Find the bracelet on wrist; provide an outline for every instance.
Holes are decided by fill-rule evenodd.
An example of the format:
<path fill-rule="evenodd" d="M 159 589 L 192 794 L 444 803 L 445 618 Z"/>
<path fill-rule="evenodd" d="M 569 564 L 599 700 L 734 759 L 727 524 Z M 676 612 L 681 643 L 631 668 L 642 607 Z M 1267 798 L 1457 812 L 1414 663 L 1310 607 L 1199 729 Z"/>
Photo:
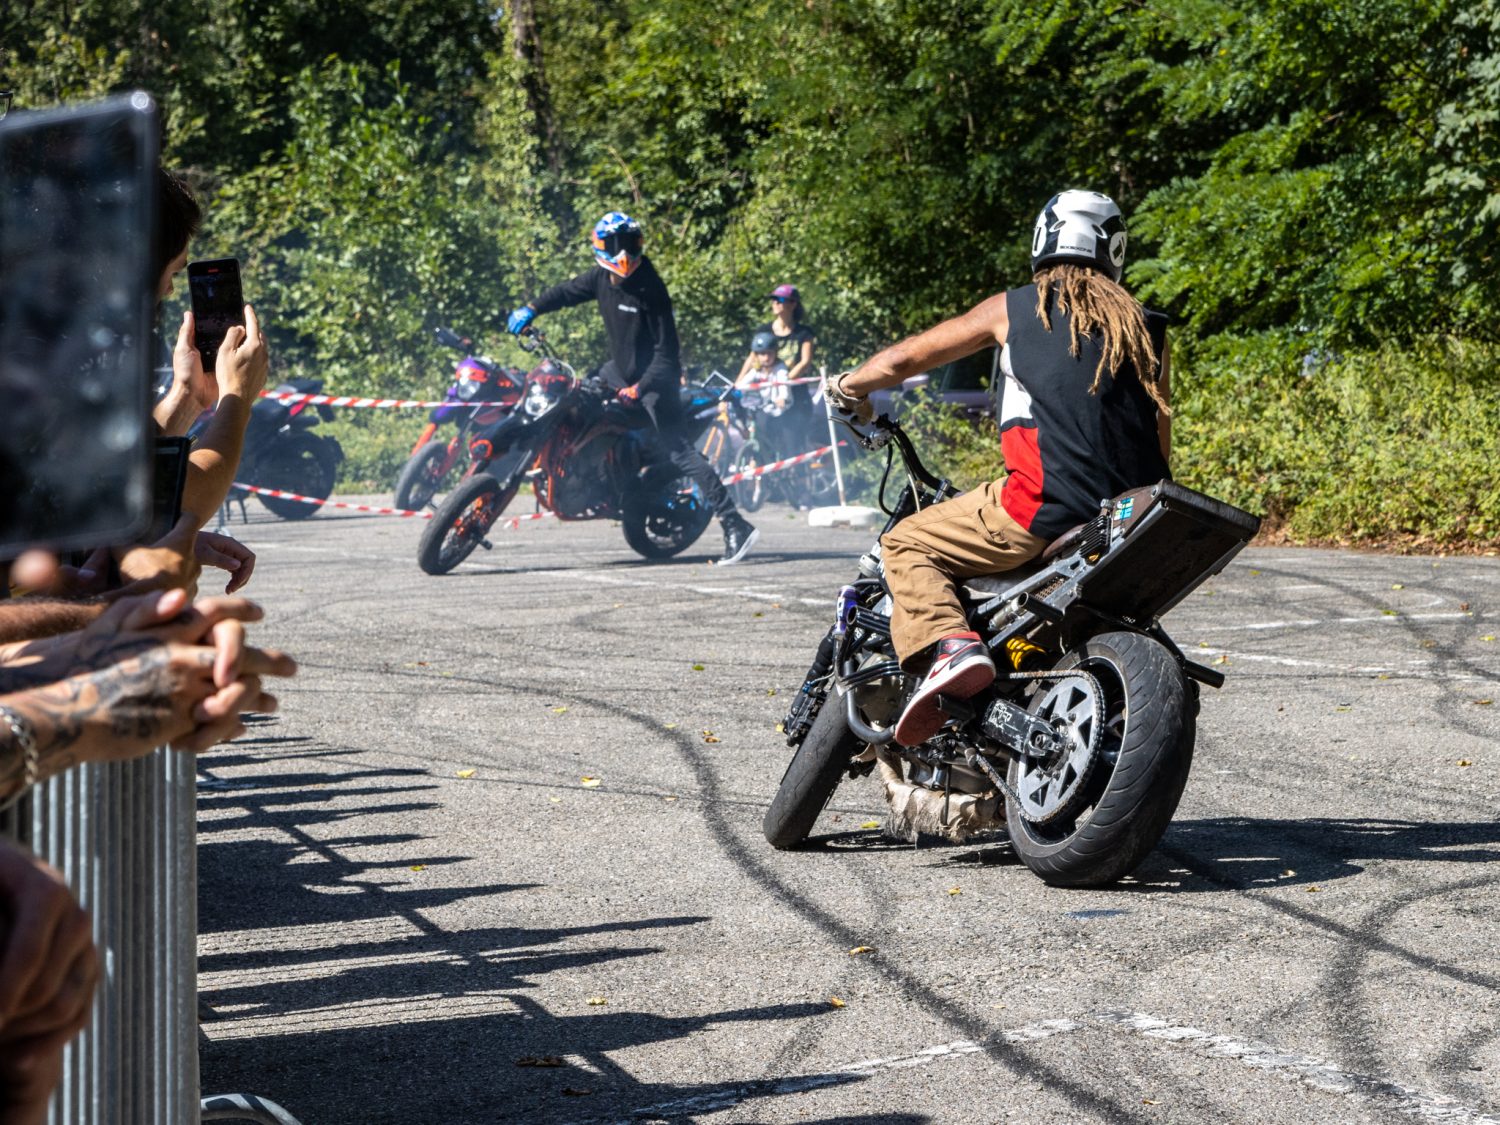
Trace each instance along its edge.
<path fill-rule="evenodd" d="M 40 752 L 31 723 L 8 707 L 0 706 L 0 719 L 8 730 L 10 739 L 20 751 L 23 763 L 21 785 L 16 794 L 0 808 L 7 807 L 36 784 L 40 773 Z"/>

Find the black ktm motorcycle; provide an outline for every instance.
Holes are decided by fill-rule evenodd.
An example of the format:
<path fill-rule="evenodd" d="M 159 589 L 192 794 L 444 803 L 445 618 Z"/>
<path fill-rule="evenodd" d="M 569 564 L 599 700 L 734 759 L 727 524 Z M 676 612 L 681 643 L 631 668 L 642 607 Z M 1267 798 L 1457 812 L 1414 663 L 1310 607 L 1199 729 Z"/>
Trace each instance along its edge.
<path fill-rule="evenodd" d="M 335 415 L 330 406 L 302 401 L 288 403 L 272 398 L 260 398 L 252 406 L 236 480 L 261 487 L 295 493 L 317 500 L 325 500 L 331 495 L 345 455 L 336 438 L 311 432 L 320 420 L 331 422 Z M 259 494 L 260 501 L 277 516 L 291 520 L 307 519 L 319 511 L 319 505 Z M 277 393 L 317 394 L 323 389 L 320 379 L 294 378 L 275 387 Z M 247 491 L 235 488 L 230 491 L 225 502 L 238 501 L 243 515 Z M 194 426 L 194 434 L 207 424 L 207 417 Z"/>
<path fill-rule="evenodd" d="M 528 373 L 518 408 L 471 443 L 470 470 L 439 507 L 422 535 L 417 561 L 426 573 L 438 575 L 451 571 L 477 547 L 491 548 L 487 535 L 527 481 L 533 486 L 538 508 L 564 520 L 619 519 L 627 544 L 646 559 L 674 556 L 694 543 L 709 524 L 712 515 L 691 479 L 683 476 L 653 439 L 648 417 L 643 408 L 614 400 L 613 392 L 595 380 L 583 380 L 554 354 L 542 333 L 530 328 L 520 339 L 521 346 L 539 354 L 542 360 Z M 724 394 L 699 386 L 684 389 L 684 408 L 691 423 L 690 440 L 712 424 Z"/>
<path fill-rule="evenodd" d="M 801 845 L 841 780 L 880 771 L 889 807 L 887 833 L 912 839 L 922 832 L 955 839 L 1004 826 L 1020 860 L 1047 884 L 1094 887 L 1114 882 L 1135 869 L 1157 844 L 1174 813 L 1188 776 L 1194 749 L 1199 685 L 1222 686 L 1222 674 L 1187 659 L 1159 624 L 1159 618 L 1225 565 L 1254 537 L 1261 521 L 1247 512 L 1166 480 L 1101 502 L 1100 515 L 1051 543 L 1032 563 L 999 575 L 968 580 L 961 592 L 972 628 L 986 641 L 999 672 L 991 688 L 971 699 L 939 698 L 948 721 L 938 735 L 912 749 L 894 743 L 894 725 L 919 682 L 897 664 L 890 638 L 890 602 L 878 541 L 859 561 L 859 574 L 839 593 L 834 619 L 784 721 L 785 740 L 796 750 L 764 819 L 764 836 L 777 849 Z M 887 450 L 880 502 L 889 515 L 886 531 L 908 515 L 958 493 L 927 471 L 900 425 L 882 416 L 857 437 L 866 448 Z M 893 451 L 900 451 L 908 482 L 894 508 L 884 505 Z"/>

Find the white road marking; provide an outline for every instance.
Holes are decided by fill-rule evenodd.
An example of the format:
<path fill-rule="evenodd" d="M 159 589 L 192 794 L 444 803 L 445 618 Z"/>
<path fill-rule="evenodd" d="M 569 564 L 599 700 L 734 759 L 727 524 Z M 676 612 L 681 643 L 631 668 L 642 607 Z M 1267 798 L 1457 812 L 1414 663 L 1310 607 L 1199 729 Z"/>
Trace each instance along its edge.
<path fill-rule="evenodd" d="M 749 1099 L 800 1093 L 848 1083 L 889 1071 L 903 1070 L 985 1052 L 993 1043 L 1028 1044 L 1089 1028 L 1100 1028 L 1142 1039 L 1181 1045 L 1216 1059 L 1231 1059 L 1250 1069 L 1271 1072 L 1324 1093 L 1356 1098 L 1424 1120 L 1500 1125 L 1500 1118 L 1397 1082 L 1346 1071 L 1329 1062 L 1297 1052 L 1281 1050 L 1257 1041 L 1215 1034 L 1134 1011 L 1100 1011 L 1087 1014 L 1082 1020 L 1051 1019 L 1004 1031 L 985 1041 L 952 1041 L 909 1054 L 863 1060 L 826 1072 L 747 1082 L 737 1087 L 640 1108 L 614 1120 L 612 1125 L 627 1125 L 635 1121 L 710 1113 L 736 1106 Z"/>
<path fill-rule="evenodd" d="M 1264 630 L 1311 627 L 1329 625 L 1341 625 L 1375 623 L 1391 624 L 1414 620 L 1445 620 L 1470 618 L 1473 614 L 1463 611 L 1455 611 L 1424 613 L 1410 613 L 1398 611 L 1389 615 L 1383 614 L 1376 616 L 1357 616 L 1317 619 L 1295 619 L 1220 625 L 1214 628 L 1225 630 Z"/>
<path fill-rule="evenodd" d="M 710 596 L 729 596 L 785 604 L 789 602 L 814 606 L 827 606 L 831 611 L 836 601 L 833 597 L 817 598 L 804 597 L 747 587 L 722 587 L 659 582 L 643 579 L 632 579 L 621 576 L 600 574 L 594 570 L 579 569 L 571 571 L 553 572 L 561 577 L 577 577 L 603 585 L 661 589 L 675 592 L 685 590 Z"/>

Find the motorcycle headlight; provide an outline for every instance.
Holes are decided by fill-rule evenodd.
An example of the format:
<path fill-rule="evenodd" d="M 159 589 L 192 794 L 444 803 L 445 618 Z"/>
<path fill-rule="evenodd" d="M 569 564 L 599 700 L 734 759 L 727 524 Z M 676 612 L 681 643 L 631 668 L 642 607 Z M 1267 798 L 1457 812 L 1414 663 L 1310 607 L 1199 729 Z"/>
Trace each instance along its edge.
<path fill-rule="evenodd" d="M 528 390 L 523 405 L 523 409 L 527 415 L 534 418 L 546 413 L 554 404 L 554 400 L 543 387 L 534 383 Z"/>
<path fill-rule="evenodd" d="M 466 401 L 472 400 L 479 391 L 479 383 L 466 373 L 459 377 L 456 388 L 457 397 L 461 400 Z"/>

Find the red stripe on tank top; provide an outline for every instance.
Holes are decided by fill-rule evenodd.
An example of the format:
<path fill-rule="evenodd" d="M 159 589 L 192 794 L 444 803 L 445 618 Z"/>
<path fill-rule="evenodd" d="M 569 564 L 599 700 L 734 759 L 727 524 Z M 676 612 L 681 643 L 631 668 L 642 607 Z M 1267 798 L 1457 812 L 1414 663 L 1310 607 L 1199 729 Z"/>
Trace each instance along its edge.
<path fill-rule="evenodd" d="M 1001 502 L 1007 513 L 1029 531 L 1042 502 L 1044 472 L 1035 427 L 1024 426 L 1010 426 L 1001 433 L 1002 456 L 1009 473 L 1002 487 Z"/>

